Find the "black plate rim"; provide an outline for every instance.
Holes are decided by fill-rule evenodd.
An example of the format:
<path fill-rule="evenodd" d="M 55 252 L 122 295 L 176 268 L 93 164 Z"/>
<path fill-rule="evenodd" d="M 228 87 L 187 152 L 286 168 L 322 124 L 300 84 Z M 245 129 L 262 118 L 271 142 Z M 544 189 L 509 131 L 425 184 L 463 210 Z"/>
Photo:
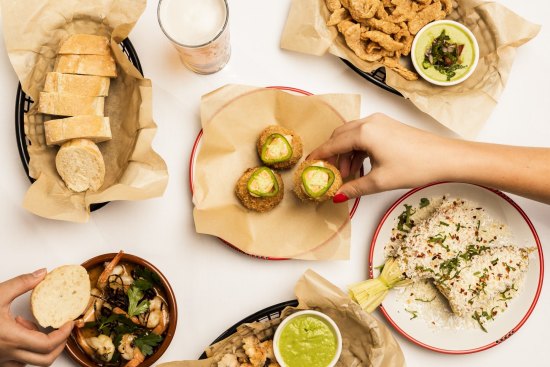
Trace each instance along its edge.
<path fill-rule="evenodd" d="M 342 63 L 343 62 L 354 71 L 368 81 L 385 90 L 389 92 L 398 96 L 403 97 L 401 93 L 395 89 L 389 86 L 385 83 L 374 77 L 372 73 L 376 72 L 385 67 L 381 67 L 370 73 L 363 71 L 349 61 L 345 59 L 341 58 Z"/>
<path fill-rule="evenodd" d="M 18 86 L 16 94 L 15 115 L 15 128 L 18 152 L 24 170 L 31 184 L 36 181 L 29 175 L 29 168 L 30 156 L 27 147 L 27 143 L 24 124 L 25 102 L 28 101 L 27 96 L 22 89 L 21 83 L 18 83 Z M 122 41 L 123 49 L 127 51 L 125 53 L 131 62 L 143 76 L 143 70 L 135 49 L 128 37 Z M 109 203 L 109 202 L 90 204 L 90 211 L 92 212 L 101 208 Z"/>
<path fill-rule="evenodd" d="M 212 345 L 232 335 L 237 331 L 237 327 L 241 325 L 246 323 L 250 323 L 258 321 L 263 318 L 268 317 L 273 314 L 282 312 L 286 307 L 295 307 L 299 304 L 297 300 L 289 300 L 265 308 L 259 311 L 244 318 L 240 321 L 236 323 L 225 331 L 213 341 L 210 345 Z M 206 352 L 203 352 L 198 360 L 207 359 Z"/>

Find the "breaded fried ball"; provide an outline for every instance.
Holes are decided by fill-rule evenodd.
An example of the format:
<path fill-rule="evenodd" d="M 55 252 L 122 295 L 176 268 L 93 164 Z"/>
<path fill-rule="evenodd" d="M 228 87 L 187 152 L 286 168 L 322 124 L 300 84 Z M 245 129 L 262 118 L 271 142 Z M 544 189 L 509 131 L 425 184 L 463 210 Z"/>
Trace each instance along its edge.
<path fill-rule="evenodd" d="M 284 196 L 284 184 L 280 175 L 268 167 L 255 167 L 246 170 L 236 183 L 235 192 L 244 207 L 259 212 L 266 212 L 271 210 L 277 206 L 282 200 Z"/>
<path fill-rule="evenodd" d="M 277 169 L 287 169 L 295 165 L 301 159 L 303 152 L 303 144 L 301 138 L 293 131 L 278 125 L 272 125 L 264 129 L 260 135 L 257 142 L 257 148 L 258 154 L 263 163 L 268 166 Z"/>
<path fill-rule="evenodd" d="M 333 197 L 336 193 L 343 183 L 341 175 L 339 171 L 336 167 L 325 161 L 319 160 L 306 160 L 299 165 L 294 174 L 294 192 L 302 201 L 323 202 Z"/>

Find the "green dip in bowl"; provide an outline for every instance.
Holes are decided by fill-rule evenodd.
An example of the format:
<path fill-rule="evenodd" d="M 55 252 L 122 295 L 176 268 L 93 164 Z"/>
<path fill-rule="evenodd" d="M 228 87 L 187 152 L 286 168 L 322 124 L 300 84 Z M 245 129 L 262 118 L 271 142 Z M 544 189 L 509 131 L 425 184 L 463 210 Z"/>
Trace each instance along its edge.
<path fill-rule="evenodd" d="M 415 37 L 412 46 L 411 56 L 414 67 L 421 77 L 432 84 L 443 86 L 455 85 L 464 81 L 475 71 L 479 58 L 479 46 L 472 32 L 463 25 L 457 22 L 448 20 L 443 20 L 430 23 L 420 30 Z"/>
<path fill-rule="evenodd" d="M 274 350 L 275 356 L 279 364 L 284 367 L 331 367 L 335 365 L 340 355 L 342 346 L 341 335 L 334 321 L 324 314 L 316 311 L 307 310 L 295 313 L 283 320 L 277 329 L 274 338 Z"/>

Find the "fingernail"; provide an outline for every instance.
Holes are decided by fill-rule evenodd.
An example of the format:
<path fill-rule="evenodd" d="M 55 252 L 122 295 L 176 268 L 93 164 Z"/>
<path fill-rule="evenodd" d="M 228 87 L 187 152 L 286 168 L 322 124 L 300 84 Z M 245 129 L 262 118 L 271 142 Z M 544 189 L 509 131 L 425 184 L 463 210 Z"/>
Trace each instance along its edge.
<path fill-rule="evenodd" d="M 349 199 L 346 195 L 342 193 L 337 193 L 333 198 L 333 202 L 336 203 L 342 203 L 348 201 Z"/>
<path fill-rule="evenodd" d="M 39 277 L 43 276 L 46 272 L 47 271 L 46 268 L 42 268 L 42 269 L 37 270 L 32 273 L 33 276 L 35 277 Z"/>

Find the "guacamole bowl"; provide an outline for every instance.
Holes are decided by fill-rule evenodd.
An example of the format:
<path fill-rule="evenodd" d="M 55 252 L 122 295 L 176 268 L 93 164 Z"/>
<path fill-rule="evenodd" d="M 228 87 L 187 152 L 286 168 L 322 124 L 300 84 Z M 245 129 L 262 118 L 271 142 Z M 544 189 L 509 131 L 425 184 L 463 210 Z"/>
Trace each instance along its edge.
<path fill-rule="evenodd" d="M 469 29 L 460 23 L 449 20 L 440 20 L 428 24 L 418 32 L 414 39 L 411 50 L 411 57 L 414 67 L 419 75 L 428 82 L 441 86 L 451 86 L 461 83 L 471 76 L 477 66 L 479 59 L 479 47 L 476 38 Z"/>
<path fill-rule="evenodd" d="M 337 325 L 332 319 L 323 313 L 311 310 L 303 310 L 295 313 L 285 318 L 278 327 L 273 338 L 273 347 L 276 360 L 283 367 L 300 367 L 304 366 L 313 367 L 331 367 L 335 366 L 340 356 L 342 349 L 342 337 Z"/>

